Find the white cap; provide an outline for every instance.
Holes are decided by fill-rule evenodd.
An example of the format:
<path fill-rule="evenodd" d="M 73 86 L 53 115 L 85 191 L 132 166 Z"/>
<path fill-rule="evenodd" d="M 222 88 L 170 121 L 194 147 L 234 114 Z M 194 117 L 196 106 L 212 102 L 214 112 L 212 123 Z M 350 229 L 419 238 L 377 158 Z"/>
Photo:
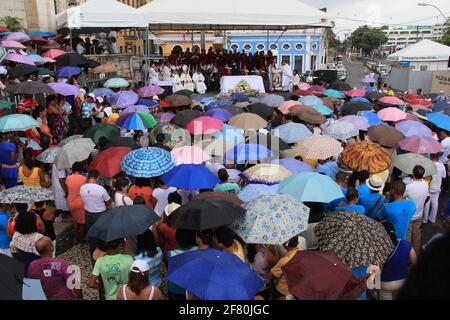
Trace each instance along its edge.
<path fill-rule="evenodd" d="M 134 261 L 130 270 L 132 272 L 136 273 L 140 273 L 142 274 L 146 272 L 150 269 L 148 265 L 144 260 L 139 260 L 139 259 Z"/>
<path fill-rule="evenodd" d="M 154 100 L 160 100 L 158 96 L 156 95 L 151 98 Z"/>
<path fill-rule="evenodd" d="M 111 116 L 113 112 L 112 113 L 112 108 L 110 107 L 106 107 L 105 109 L 104 107 L 104 111 L 103 109 L 104 113 L 108 116 L 106 117 L 111 117 Z"/>
<path fill-rule="evenodd" d="M 4 66 L 0 66 L 0 75 L 6 75 L 7 74 L 7 70 Z"/>
<path fill-rule="evenodd" d="M 93 98 L 95 101 L 95 97 L 96 98 L 94 93 L 90 93 L 86 96 Z"/>

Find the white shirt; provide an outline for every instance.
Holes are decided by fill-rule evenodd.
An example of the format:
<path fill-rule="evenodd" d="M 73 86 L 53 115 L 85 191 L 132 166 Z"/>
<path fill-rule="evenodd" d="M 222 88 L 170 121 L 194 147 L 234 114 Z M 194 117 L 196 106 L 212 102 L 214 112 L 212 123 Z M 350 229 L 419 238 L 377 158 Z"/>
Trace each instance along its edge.
<path fill-rule="evenodd" d="M 408 179 L 404 179 L 402 182 L 407 183 L 405 192 L 404 196 L 408 199 L 414 201 L 416 205 L 416 211 L 412 219 L 413 221 L 418 219 L 422 219 L 424 206 L 426 200 L 428 195 L 428 186 L 427 182 L 423 180 L 419 181 L 414 180 L 408 184 Z"/>
<path fill-rule="evenodd" d="M 242 172 L 236 169 L 226 169 L 228 173 L 229 177 L 228 182 L 233 183 L 238 183 L 241 179 L 240 173 Z"/>
<path fill-rule="evenodd" d="M 106 211 L 106 207 L 105 202 L 109 201 L 110 198 L 106 190 L 101 186 L 97 184 L 87 183 L 81 187 L 80 191 L 80 195 L 83 201 L 85 210 L 91 213 L 100 213 Z"/>
<path fill-rule="evenodd" d="M 84 46 L 80 44 L 77 44 L 76 49 L 78 54 L 85 54 L 86 50 Z"/>
<path fill-rule="evenodd" d="M 441 143 L 443 149 L 442 153 L 443 153 L 441 157 L 440 158 L 440 162 L 444 164 L 444 165 L 447 164 L 448 160 L 448 158 L 447 158 L 450 153 L 450 137 L 446 137 Z"/>
<path fill-rule="evenodd" d="M 123 206 L 129 206 L 133 205 L 133 200 L 132 200 L 127 196 L 119 192 L 116 192 L 114 196 L 114 202 L 116 207 Z"/>
<path fill-rule="evenodd" d="M 150 80 L 151 84 L 158 84 L 159 80 L 159 75 L 154 68 L 151 67 L 149 70 L 149 72 Z"/>
<path fill-rule="evenodd" d="M 441 187 L 442 181 L 447 175 L 446 170 L 444 164 L 443 164 L 439 162 L 434 162 L 436 166 L 437 172 L 436 174 L 432 176 L 432 183 L 430 188 L 430 192 L 433 193 L 437 193 L 441 191 Z"/>
<path fill-rule="evenodd" d="M 153 192 L 153 197 L 157 200 L 154 212 L 160 216 L 164 213 L 165 208 L 168 204 L 168 198 L 169 194 L 174 192 L 178 189 L 174 187 L 170 187 L 167 189 L 156 188 Z"/>

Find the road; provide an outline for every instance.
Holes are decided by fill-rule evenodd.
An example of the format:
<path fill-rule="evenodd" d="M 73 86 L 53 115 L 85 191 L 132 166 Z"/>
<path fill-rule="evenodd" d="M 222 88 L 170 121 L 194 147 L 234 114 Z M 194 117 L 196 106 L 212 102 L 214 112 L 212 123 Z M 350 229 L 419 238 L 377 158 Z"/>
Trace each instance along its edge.
<path fill-rule="evenodd" d="M 344 62 L 344 66 L 346 67 L 348 75 L 347 81 L 345 82 L 349 83 L 352 87 L 357 87 L 359 88 L 364 84 L 360 82 L 364 77 L 366 75 L 365 71 L 365 67 L 362 62 L 358 61 L 354 59 L 349 59 L 348 55 L 343 57 Z"/>

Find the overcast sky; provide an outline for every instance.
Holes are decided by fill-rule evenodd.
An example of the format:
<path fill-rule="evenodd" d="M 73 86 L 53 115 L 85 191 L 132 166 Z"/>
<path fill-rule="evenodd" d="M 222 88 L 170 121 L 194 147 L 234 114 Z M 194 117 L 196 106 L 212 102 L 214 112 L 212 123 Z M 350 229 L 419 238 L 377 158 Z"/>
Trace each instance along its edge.
<path fill-rule="evenodd" d="M 381 22 L 384 24 L 392 24 L 403 23 L 424 25 L 431 25 L 437 23 L 441 23 L 445 20 L 434 7 L 420 7 L 416 4 L 424 0 L 331 0 L 300 0 L 303 2 L 317 8 L 321 8 L 326 7 L 329 14 L 336 17 L 335 21 L 336 25 L 334 32 L 342 31 L 337 35 L 343 38 L 345 30 L 352 30 L 361 25 L 368 24 L 374 26 L 381 26 L 376 22 Z M 437 6 L 448 16 L 450 16 L 450 0 L 427 0 L 426 2 Z M 339 19 L 339 17 L 343 18 L 368 21 L 370 23 Z"/>

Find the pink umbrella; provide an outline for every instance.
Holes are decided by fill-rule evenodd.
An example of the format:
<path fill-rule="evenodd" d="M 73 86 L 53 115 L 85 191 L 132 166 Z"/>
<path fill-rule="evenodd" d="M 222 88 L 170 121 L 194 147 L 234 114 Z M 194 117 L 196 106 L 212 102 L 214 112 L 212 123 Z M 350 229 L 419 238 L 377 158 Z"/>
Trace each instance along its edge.
<path fill-rule="evenodd" d="M 418 136 L 414 135 L 399 142 L 399 145 L 401 149 L 415 153 L 422 154 L 428 154 L 437 153 L 442 151 L 442 145 L 433 138 L 429 136 Z"/>
<path fill-rule="evenodd" d="M 146 86 L 141 88 L 137 90 L 137 92 L 139 96 L 144 98 L 147 97 L 151 97 L 164 93 L 165 91 L 164 89 L 158 86 L 157 86 L 149 85 L 151 86 Z"/>
<path fill-rule="evenodd" d="M 311 87 L 308 83 L 302 82 L 301 81 L 298 85 L 298 89 L 301 90 L 305 90 L 305 91 L 310 89 Z"/>
<path fill-rule="evenodd" d="M 51 49 L 47 51 L 42 55 L 45 58 L 55 59 L 56 58 L 65 54 L 66 54 L 66 52 L 62 50 L 58 49 Z"/>
<path fill-rule="evenodd" d="M 301 104 L 298 101 L 290 100 L 282 103 L 278 108 L 281 113 L 285 114 L 285 115 L 289 113 L 289 109 L 294 106 Z"/>
<path fill-rule="evenodd" d="M 25 46 L 19 42 L 15 41 L 2 41 L 0 45 L 0 47 L 16 49 L 26 49 L 26 46 Z"/>
<path fill-rule="evenodd" d="M 347 91 L 345 94 L 350 97 L 365 97 L 366 94 L 365 90 L 359 89 L 354 89 Z"/>
<path fill-rule="evenodd" d="M 35 65 L 34 61 L 29 58 L 29 57 L 18 54 L 13 53 L 9 53 L 4 59 L 5 60 L 20 63 L 31 65 L 35 66 Z"/>
<path fill-rule="evenodd" d="M 405 103 L 406 102 L 396 97 L 388 96 L 387 96 L 378 100 L 379 102 L 387 104 L 396 105 L 404 105 Z"/>
<path fill-rule="evenodd" d="M 390 108 L 385 108 L 378 112 L 378 116 L 381 120 L 386 121 L 390 121 L 395 122 L 400 121 L 406 119 L 407 116 L 405 112 L 397 108 L 393 107 L 388 107 Z"/>
<path fill-rule="evenodd" d="M 174 148 L 171 153 L 175 159 L 177 165 L 184 164 L 201 164 L 211 159 L 211 156 L 205 151 L 199 147 L 195 146 L 186 146 L 178 148 Z"/>
<path fill-rule="evenodd" d="M 370 125 L 367 119 L 361 116 L 349 115 L 339 119 L 339 121 L 344 122 L 350 123 L 354 125 L 359 129 L 357 130 L 366 131 L 367 131 Z"/>
<path fill-rule="evenodd" d="M 49 58 L 44 57 L 44 58 L 39 61 L 36 62 L 36 65 L 42 65 L 48 63 L 55 63 L 56 61 L 56 60 Z"/>
<path fill-rule="evenodd" d="M 223 128 L 224 124 L 223 122 L 219 120 L 209 116 L 203 116 L 198 118 L 197 118 L 188 123 L 186 128 L 190 133 L 195 135 L 206 134 L 211 134 L 215 133 L 219 131 Z"/>
<path fill-rule="evenodd" d="M 22 32 L 12 32 L 4 37 L 3 40 L 8 40 L 22 42 L 30 41 L 31 39 L 31 37 L 26 34 Z"/>

